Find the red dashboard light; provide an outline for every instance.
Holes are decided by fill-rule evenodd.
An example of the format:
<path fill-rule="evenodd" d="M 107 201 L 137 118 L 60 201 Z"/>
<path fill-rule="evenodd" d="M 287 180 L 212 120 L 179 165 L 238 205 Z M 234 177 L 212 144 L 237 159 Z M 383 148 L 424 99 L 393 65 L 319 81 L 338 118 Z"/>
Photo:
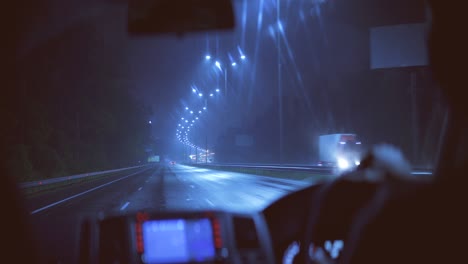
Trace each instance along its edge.
<path fill-rule="evenodd" d="M 137 252 L 141 254 L 142 252 L 143 254 L 143 243 L 141 242 L 137 242 Z"/>
<path fill-rule="evenodd" d="M 136 217 L 138 222 L 141 222 L 149 220 L 149 215 L 147 213 L 143 212 L 138 212 Z"/>
<path fill-rule="evenodd" d="M 215 245 L 216 248 L 222 248 L 221 230 L 221 228 L 219 222 L 216 218 L 212 218 L 213 233 Z"/>
<path fill-rule="evenodd" d="M 217 248 L 221 248 L 222 246 L 222 242 L 220 238 L 215 238 L 215 247 Z"/>
<path fill-rule="evenodd" d="M 137 232 L 136 231 L 137 248 L 137 252 L 141 254 L 142 254 L 144 250 L 143 245 L 143 239 L 141 229 L 141 224 L 138 224 L 137 222 L 136 226 Z M 138 230 L 138 229 L 140 229 L 139 233 Z M 137 227 L 140 226 L 139 228 Z"/>
<path fill-rule="evenodd" d="M 143 244 L 142 223 L 150 217 L 145 213 L 138 212 L 137 215 L 137 221 L 135 225 L 137 248 L 137 252 L 140 254 L 142 254 L 144 250 Z"/>

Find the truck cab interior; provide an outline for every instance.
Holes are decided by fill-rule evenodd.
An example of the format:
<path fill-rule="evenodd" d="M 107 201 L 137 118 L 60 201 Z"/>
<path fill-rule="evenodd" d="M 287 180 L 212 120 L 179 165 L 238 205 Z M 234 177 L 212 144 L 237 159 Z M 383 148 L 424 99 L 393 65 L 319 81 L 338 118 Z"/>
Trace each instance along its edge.
<path fill-rule="evenodd" d="M 273 241 L 286 237 L 291 238 L 298 236 L 300 252 L 294 259 L 294 263 L 459 263 L 466 259 L 465 248 L 467 236 L 466 198 L 466 176 L 468 169 L 468 117 L 468 106 L 465 95 L 467 82 L 464 64 L 468 61 L 467 52 L 468 43 L 465 35 L 464 6 L 458 1 L 444 1 L 430 0 L 431 29 L 428 41 L 430 53 L 430 62 L 436 80 L 445 96 L 450 111 L 445 121 L 446 125 L 434 182 L 426 183 L 407 181 L 398 177 L 392 170 L 385 171 L 381 179 L 374 181 L 362 176 L 375 162 L 372 153 L 348 176 L 314 186 L 290 195 L 274 203 L 261 214 L 265 217 Z M 1 185 L 4 235 L 1 259 L 6 263 L 36 263 L 36 246 L 39 242 L 31 236 L 29 219 L 24 207 L 20 191 L 11 177 L 5 177 Z M 28 23 L 25 9 L 36 7 L 36 1 L 14 1 L 6 4 L 2 21 L 3 26 L 2 57 L 2 100 L 8 100 L 8 90 L 16 87 L 14 76 L 16 63 L 15 48 L 22 40 L 16 26 Z M 321 254 L 318 248 L 308 247 L 311 243 L 318 246 L 331 237 L 346 238 L 346 244 L 338 261 Z M 209 23 L 204 22 L 193 28 L 182 28 L 186 20 L 180 17 L 174 17 L 160 28 L 145 29 L 180 33 L 181 30 L 210 30 Z M 275 263 L 281 263 L 283 252 L 274 251 Z M 279 243 L 272 248 L 283 250 L 290 243 Z M 231 25 L 211 25 L 217 30 Z M 81 263 L 88 263 L 86 258 Z"/>

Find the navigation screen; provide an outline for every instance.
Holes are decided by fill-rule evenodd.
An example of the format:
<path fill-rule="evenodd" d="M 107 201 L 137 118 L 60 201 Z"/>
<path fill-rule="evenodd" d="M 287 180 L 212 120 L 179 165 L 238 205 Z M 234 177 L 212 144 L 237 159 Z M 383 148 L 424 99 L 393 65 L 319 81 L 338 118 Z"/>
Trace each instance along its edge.
<path fill-rule="evenodd" d="M 209 219 L 172 219 L 168 220 L 157 220 L 147 221 L 142 224 L 144 252 L 141 259 L 146 263 L 175 263 L 208 261 L 214 259 L 215 255 L 215 247 L 213 241 L 213 235 L 211 223 Z"/>

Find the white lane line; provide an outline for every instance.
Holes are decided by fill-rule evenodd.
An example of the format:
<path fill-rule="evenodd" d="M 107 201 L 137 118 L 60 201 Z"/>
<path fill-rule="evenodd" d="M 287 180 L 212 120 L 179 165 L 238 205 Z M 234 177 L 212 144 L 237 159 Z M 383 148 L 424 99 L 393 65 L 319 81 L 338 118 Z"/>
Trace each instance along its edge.
<path fill-rule="evenodd" d="M 86 191 L 79 193 L 69 197 L 53 203 L 43 207 L 35 210 L 29 213 L 32 215 L 57 205 L 67 201 L 83 195 L 90 192 L 101 188 L 111 184 L 127 178 L 140 173 L 149 169 L 145 169 L 145 170 L 140 171 L 123 177 L 112 181 L 101 185 L 90 189 Z"/>
<path fill-rule="evenodd" d="M 431 175 L 434 173 L 430 172 L 413 172 L 410 174 L 417 175 Z"/>
<path fill-rule="evenodd" d="M 131 202 L 127 202 L 119 209 L 122 211 L 126 209 L 130 203 Z"/>
<path fill-rule="evenodd" d="M 141 191 L 142 187 L 141 187 L 137 190 L 140 191 Z"/>
<path fill-rule="evenodd" d="M 208 199 L 206 199 L 204 200 L 212 206 L 214 206 L 214 204 Z"/>

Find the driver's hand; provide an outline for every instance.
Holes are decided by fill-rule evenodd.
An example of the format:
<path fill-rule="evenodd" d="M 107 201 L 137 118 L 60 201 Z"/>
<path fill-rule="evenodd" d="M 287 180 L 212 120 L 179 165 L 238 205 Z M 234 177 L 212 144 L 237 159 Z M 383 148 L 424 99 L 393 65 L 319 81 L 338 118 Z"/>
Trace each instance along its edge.
<path fill-rule="evenodd" d="M 373 147 L 371 150 L 361 162 L 357 169 L 357 171 L 344 175 L 345 179 L 359 181 L 369 181 L 373 182 L 387 180 L 393 178 L 403 180 L 413 180 L 416 178 L 411 175 L 411 165 L 398 148 L 394 146 L 386 144 L 381 144 Z"/>
<path fill-rule="evenodd" d="M 311 246 L 309 250 L 309 254 L 310 258 L 312 264 L 334 264 L 336 263 L 325 251 L 322 247 L 317 247 Z"/>

